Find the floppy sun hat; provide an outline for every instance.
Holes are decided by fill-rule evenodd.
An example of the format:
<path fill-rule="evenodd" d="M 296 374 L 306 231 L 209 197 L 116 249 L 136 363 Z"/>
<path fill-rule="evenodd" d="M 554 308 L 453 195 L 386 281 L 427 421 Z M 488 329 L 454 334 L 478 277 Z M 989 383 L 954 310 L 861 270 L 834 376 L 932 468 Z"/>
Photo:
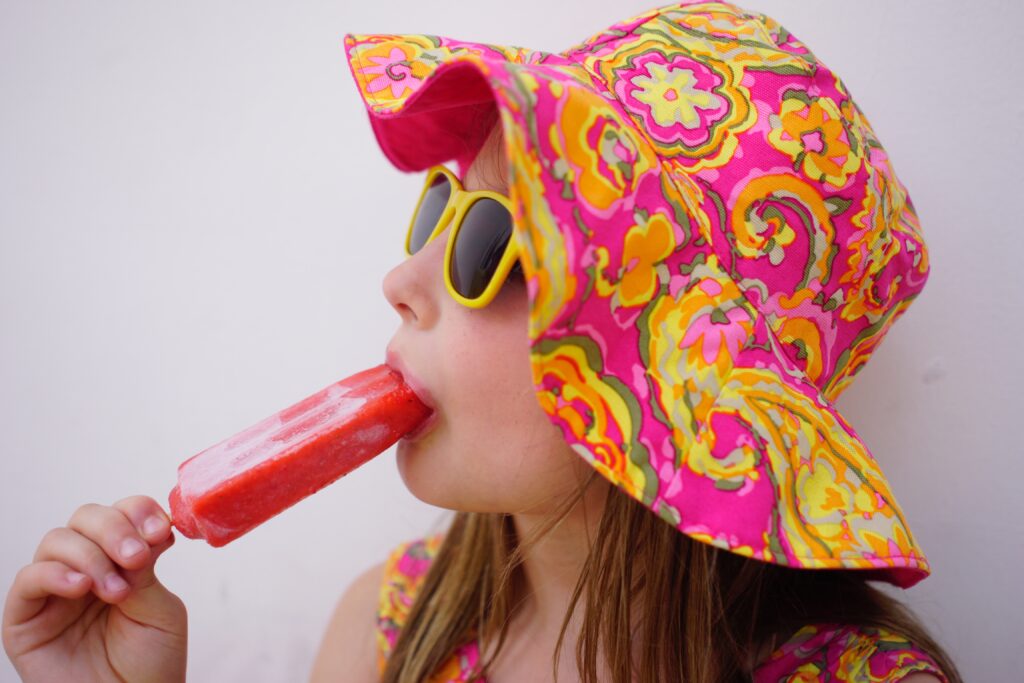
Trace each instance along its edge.
<path fill-rule="evenodd" d="M 729 3 L 688 1 L 660 7 L 621 22 L 560 53 L 414 34 L 346 34 L 345 53 L 381 150 L 398 170 L 415 173 L 453 159 L 464 171 L 484 140 L 473 124 L 496 109 L 504 135 L 515 246 L 528 289 L 528 349 L 537 400 L 571 447 L 611 482 L 689 537 L 741 555 L 794 568 L 863 570 L 865 577 L 907 588 L 929 575 L 929 566 L 882 471 L 864 443 L 834 404 L 923 286 L 930 268 L 915 209 L 878 139 L 842 81 L 776 20 Z"/>

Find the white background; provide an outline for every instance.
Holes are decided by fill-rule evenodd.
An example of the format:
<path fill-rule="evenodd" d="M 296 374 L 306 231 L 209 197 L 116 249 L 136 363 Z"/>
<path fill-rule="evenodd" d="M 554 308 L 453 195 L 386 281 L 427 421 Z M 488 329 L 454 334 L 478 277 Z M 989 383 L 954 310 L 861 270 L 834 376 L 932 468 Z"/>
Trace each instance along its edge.
<path fill-rule="evenodd" d="M 422 178 L 394 171 L 377 147 L 344 59 L 343 33 L 426 33 L 555 51 L 660 3 L 527 0 L 459 5 L 416 2 L 62 2 L 2 0 L 0 14 L 0 585 L 4 591 L 47 529 L 64 524 L 77 506 L 143 492 L 165 502 L 180 460 L 343 377 L 380 362 L 400 319 L 381 294 L 381 277 L 401 258 L 400 239 Z M 1014 680 L 1023 641 L 1019 483 L 1024 479 L 1020 445 L 1022 298 L 1020 218 L 1023 110 L 1018 49 L 1023 12 L 1019 2 L 812 2 L 753 0 L 744 5 L 777 18 L 841 76 L 886 146 L 918 209 L 933 263 L 930 282 L 838 404 L 882 464 L 935 573 L 905 595 L 971 680 Z M 190 681 L 296 681 L 305 678 L 333 604 L 351 579 L 399 542 L 442 527 L 448 513 L 419 503 L 403 487 L 390 451 L 228 547 L 217 550 L 184 538 L 159 561 L 158 573 L 190 610 Z M 17 678 L 4 657 L 0 681 Z"/>

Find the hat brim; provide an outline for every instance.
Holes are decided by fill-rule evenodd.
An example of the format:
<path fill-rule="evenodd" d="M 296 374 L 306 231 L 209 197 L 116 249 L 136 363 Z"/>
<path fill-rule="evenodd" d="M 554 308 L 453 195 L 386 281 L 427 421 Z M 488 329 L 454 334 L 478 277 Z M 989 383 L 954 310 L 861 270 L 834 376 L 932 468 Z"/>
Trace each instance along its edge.
<path fill-rule="evenodd" d="M 600 80 L 565 55 L 422 35 L 345 35 L 346 56 L 380 148 L 396 168 L 412 173 L 451 160 L 467 165 L 483 138 L 466 139 L 475 118 L 496 107 L 504 133 L 515 228 L 530 300 L 529 348 L 537 399 L 572 448 L 609 480 L 691 538 L 752 558 L 803 569 L 852 569 L 905 588 L 928 576 L 930 569 L 885 478 L 866 445 L 779 342 L 770 322 L 739 286 L 708 237 L 701 189 L 685 175 L 662 166 L 654 149 Z M 628 219 L 628 228 L 604 231 L 591 227 Z M 580 213 L 580 197 L 586 197 L 587 214 Z"/>

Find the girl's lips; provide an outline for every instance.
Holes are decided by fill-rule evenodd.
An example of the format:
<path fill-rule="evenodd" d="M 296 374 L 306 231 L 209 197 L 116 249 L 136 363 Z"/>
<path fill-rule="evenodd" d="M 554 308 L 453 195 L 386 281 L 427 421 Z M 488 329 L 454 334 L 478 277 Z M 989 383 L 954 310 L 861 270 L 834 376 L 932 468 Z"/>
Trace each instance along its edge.
<path fill-rule="evenodd" d="M 437 421 L 439 414 L 432 396 L 429 391 L 415 375 L 411 374 L 399 355 L 388 348 L 386 355 L 386 363 L 390 368 L 398 373 L 417 396 L 419 400 L 431 410 L 431 414 L 413 430 L 407 434 L 403 438 L 411 441 L 417 439 L 431 429 Z"/>

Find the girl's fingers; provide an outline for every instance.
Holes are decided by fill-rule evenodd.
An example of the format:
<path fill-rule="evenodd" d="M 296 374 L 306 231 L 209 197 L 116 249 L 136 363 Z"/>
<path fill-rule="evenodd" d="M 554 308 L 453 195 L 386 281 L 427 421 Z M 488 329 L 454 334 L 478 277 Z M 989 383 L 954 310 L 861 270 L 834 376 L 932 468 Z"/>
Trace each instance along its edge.
<path fill-rule="evenodd" d="M 184 640 L 186 610 L 182 601 L 159 583 L 154 574 L 154 562 L 175 540 L 168 516 L 153 499 L 143 496 L 134 496 L 117 501 L 112 507 L 88 504 L 77 509 L 65 527 L 55 528 L 45 534 L 36 551 L 33 563 L 21 569 L 11 586 L 3 611 L 3 644 L 8 653 L 27 651 L 56 636 L 80 619 L 95 599 L 115 605 L 126 618 L 140 624 L 161 629 Z"/>
<path fill-rule="evenodd" d="M 92 582 L 89 576 L 76 571 L 61 561 L 40 561 L 23 567 L 17 574 L 7 596 L 3 617 L 3 624 L 11 626 L 16 626 L 31 619 L 41 611 L 50 595 L 56 595 L 63 598 L 74 599 L 83 597 L 90 589 Z"/>
<path fill-rule="evenodd" d="M 123 575 L 130 585 L 133 592 L 144 590 L 158 582 L 155 573 L 155 563 L 158 557 L 166 550 L 174 544 L 176 537 L 172 534 L 168 534 L 166 538 L 158 544 L 151 547 L 151 562 L 139 569 L 123 571 Z"/>
<path fill-rule="evenodd" d="M 77 509 L 69 521 L 67 526 L 99 546 L 108 557 L 122 567 L 129 569 L 137 569 L 146 565 L 150 559 L 149 543 L 142 537 L 137 529 L 121 510 L 111 507 L 94 504 L 86 504 Z"/>
<path fill-rule="evenodd" d="M 36 552 L 34 562 L 41 563 L 48 561 L 55 561 L 63 563 L 75 570 L 91 577 L 93 592 L 102 600 L 109 603 L 115 603 L 124 598 L 129 592 L 129 586 L 107 554 L 99 545 L 79 533 L 68 528 L 61 527 L 52 530 L 45 535 Z"/>
<path fill-rule="evenodd" d="M 112 507 L 123 513 L 141 536 L 152 546 L 164 542 L 172 530 L 169 517 L 157 502 L 150 497 L 138 495 L 125 498 L 115 503 Z"/>
<path fill-rule="evenodd" d="M 168 516 L 156 501 L 149 497 L 138 495 L 122 499 L 114 504 L 113 508 L 124 514 L 142 536 L 150 545 L 149 561 L 140 568 L 124 572 L 124 576 L 134 590 L 143 590 L 157 582 L 153 568 L 157 558 L 174 543 L 175 539 Z"/>

